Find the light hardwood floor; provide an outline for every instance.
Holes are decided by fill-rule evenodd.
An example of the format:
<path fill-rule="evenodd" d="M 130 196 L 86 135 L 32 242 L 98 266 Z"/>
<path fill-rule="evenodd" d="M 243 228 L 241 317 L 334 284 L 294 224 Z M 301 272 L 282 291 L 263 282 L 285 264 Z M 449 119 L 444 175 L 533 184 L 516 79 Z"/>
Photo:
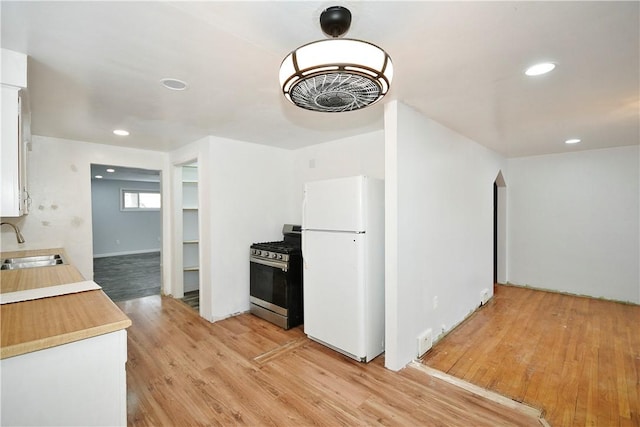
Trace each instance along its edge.
<path fill-rule="evenodd" d="M 426 365 L 477 385 L 541 409 L 551 426 L 640 426 L 640 306 L 507 286 L 496 286 L 496 292 L 493 299 L 437 344 L 422 360 Z"/>
<path fill-rule="evenodd" d="M 200 317 L 182 302 L 167 297 L 151 296 L 117 303 L 134 323 L 128 330 L 127 386 L 128 390 L 128 422 L 130 426 L 261 425 L 284 426 L 387 425 L 410 426 L 540 426 L 540 420 L 463 390 L 411 366 L 396 373 L 385 369 L 383 355 L 368 364 L 355 362 L 306 338 L 301 327 L 286 331 L 247 313 L 211 324 Z"/>

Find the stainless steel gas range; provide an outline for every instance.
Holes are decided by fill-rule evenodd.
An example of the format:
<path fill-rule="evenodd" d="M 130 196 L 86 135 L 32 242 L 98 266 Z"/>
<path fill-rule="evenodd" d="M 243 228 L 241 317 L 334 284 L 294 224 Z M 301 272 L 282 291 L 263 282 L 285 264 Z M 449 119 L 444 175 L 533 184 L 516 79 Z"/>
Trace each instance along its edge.
<path fill-rule="evenodd" d="M 250 246 L 250 312 L 255 315 L 286 329 L 294 327 L 303 323 L 303 292 L 301 238 L 301 227 L 297 225 L 286 224 L 282 227 L 284 240 L 273 242 L 255 243 Z"/>

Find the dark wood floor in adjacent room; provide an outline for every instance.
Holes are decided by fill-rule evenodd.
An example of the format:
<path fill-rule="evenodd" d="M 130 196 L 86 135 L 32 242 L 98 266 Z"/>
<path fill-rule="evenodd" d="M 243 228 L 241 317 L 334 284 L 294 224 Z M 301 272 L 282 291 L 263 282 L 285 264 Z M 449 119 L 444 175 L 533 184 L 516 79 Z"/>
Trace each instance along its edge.
<path fill-rule="evenodd" d="M 368 364 L 358 363 L 306 338 L 301 326 L 287 331 L 249 314 L 243 314 L 211 324 L 182 302 L 169 297 L 152 296 L 117 303 L 134 323 L 128 330 L 127 394 L 128 426 L 192 426 L 203 425 L 294 426 L 379 425 L 414 426 L 541 426 L 539 417 L 525 416 L 521 410 L 506 407 L 451 385 L 425 373 L 422 369 L 411 367 L 395 372 L 385 369 L 383 355 Z"/>
<path fill-rule="evenodd" d="M 160 252 L 145 253 L 94 258 L 94 281 L 100 285 L 105 293 L 114 301 L 120 301 L 152 295 L 159 295 L 161 286 L 161 259 Z"/>
<path fill-rule="evenodd" d="M 507 286 L 497 286 L 495 296 L 490 302 L 437 344 L 422 360 L 426 365 L 482 387 L 543 410 L 544 416 L 551 426 L 640 426 L 640 306 Z"/>

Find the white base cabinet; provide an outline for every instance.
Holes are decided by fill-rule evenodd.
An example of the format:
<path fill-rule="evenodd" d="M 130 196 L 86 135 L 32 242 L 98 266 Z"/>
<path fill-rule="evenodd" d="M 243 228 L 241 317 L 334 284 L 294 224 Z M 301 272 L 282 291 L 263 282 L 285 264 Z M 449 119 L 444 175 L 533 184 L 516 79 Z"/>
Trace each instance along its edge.
<path fill-rule="evenodd" d="M 1 401 L 0 408 L 0 424 L 4 426 L 34 425 L 63 426 L 127 426 L 126 397 L 126 376 L 125 365 L 127 358 L 127 338 L 126 329 L 42 350 L 0 360 Z"/>

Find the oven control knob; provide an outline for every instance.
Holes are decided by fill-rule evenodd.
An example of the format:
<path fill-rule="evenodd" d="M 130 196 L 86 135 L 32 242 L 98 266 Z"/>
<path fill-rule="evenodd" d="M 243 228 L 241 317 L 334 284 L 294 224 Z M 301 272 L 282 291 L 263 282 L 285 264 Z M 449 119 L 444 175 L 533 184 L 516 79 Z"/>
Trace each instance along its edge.
<path fill-rule="evenodd" d="M 271 255 L 271 259 L 272 258 L 276 259 L 278 256 L 276 253 L 272 253 Z"/>
<path fill-rule="evenodd" d="M 262 255 L 267 258 L 269 257 L 269 253 L 268 251 L 264 251 Z"/>
<path fill-rule="evenodd" d="M 278 259 L 283 259 L 283 257 L 280 253 L 280 255 L 278 255 Z"/>
<path fill-rule="evenodd" d="M 260 255 L 261 255 L 261 251 L 260 250 L 256 250 L 255 254 Z"/>

